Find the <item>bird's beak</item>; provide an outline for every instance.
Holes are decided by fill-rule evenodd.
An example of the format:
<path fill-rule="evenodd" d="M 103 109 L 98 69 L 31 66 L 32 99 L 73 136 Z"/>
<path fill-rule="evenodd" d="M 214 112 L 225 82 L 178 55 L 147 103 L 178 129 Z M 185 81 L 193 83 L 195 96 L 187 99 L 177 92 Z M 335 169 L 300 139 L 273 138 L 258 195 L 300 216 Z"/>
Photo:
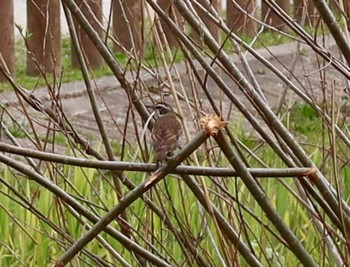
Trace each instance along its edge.
<path fill-rule="evenodd" d="M 154 110 L 154 106 L 146 105 L 145 104 L 146 108 L 153 110 Z"/>

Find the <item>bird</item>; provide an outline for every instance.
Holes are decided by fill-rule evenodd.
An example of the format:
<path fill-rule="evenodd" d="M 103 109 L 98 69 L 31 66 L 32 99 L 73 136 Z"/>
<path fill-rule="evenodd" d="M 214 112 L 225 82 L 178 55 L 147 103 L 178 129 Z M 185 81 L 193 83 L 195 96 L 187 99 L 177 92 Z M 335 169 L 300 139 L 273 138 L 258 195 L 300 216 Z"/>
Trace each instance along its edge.
<path fill-rule="evenodd" d="M 182 134 L 182 129 L 181 124 L 176 117 L 178 116 L 170 105 L 164 102 L 157 102 L 153 107 L 156 113 L 156 118 L 151 132 L 151 136 L 154 150 L 156 154 L 156 159 L 157 165 L 171 155 L 174 150 L 178 147 L 179 143 L 179 139 Z"/>

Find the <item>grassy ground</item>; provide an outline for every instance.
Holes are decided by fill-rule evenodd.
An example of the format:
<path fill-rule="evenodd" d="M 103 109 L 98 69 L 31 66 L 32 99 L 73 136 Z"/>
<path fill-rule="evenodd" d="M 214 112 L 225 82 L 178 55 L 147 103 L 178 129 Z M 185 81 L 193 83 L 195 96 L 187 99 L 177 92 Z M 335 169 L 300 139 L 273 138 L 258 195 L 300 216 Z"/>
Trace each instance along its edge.
<path fill-rule="evenodd" d="M 0 174 L 0 266 L 50 266 L 66 250 L 67 244 L 63 237 L 66 233 L 74 240 L 80 238 L 86 230 L 82 223 L 65 210 L 64 203 L 43 187 L 5 167 Z M 275 228 L 266 217 L 241 180 L 234 177 L 229 178 L 205 177 L 206 185 L 209 189 L 209 197 L 236 230 L 250 246 L 264 266 L 298 266 L 299 262 L 277 237 Z M 198 252 L 207 257 L 209 265 L 220 266 L 220 259 L 212 243 L 217 243 L 222 255 L 235 253 L 236 249 L 233 245 L 228 252 L 223 250 L 230 245 L 220 246 L 220 242 L 225 242 L 211 217 L 203 212 L 195 197 L 182 180 L 169 176 L 147 195 L 162 209 L 177 229 L 196 240 Z M 348 156 L 342 153 L 341 147 L 336 147 L 339 164 L 335 173 L 332 165 L 329 130 L 323 126 L 322 117 L 307 105 L 298 105 L 285 112 L 282 118 L 283 123 L 289 127 L 315 163 L 333 183 L 336 174 L 343 176 L 341 187 L 345 196 L 350 196 L 350 168 L 345 165 Z M 335 266 L 324 243 L 324 239 L 316 230 L 310 215 L 297 197 L 298 188 L 293 178 L 285 179 L 260 179 L 261 186 L 264 190 L 281 216 L 297 236 L 319 265 L 326 266 Z M 92 169 L 73 167 L 56 164 L 47 166 L 44 175 L 51 179 L 88 209 L 101 216 L 118 203 L 110 174 Z M 164 224 L 164 218 L 157 217 L 140 199 L 126 210 L 136 238 L 143 247 L 163 255 L 174 265 L 188 265 L 185 253 L 170 230 Z M 275 152 L 264 143 L 245 133 L 239 125 L 235 125 L 234 131 L 237 139 L 242 141 L 261 161 L 257 161 L 246 153 L 247 162 L 253 167 L 285 167 Z M 16 47 L 16 60 L 17 64 L 16 77 L 17 82 L 28 89 L 44 86 L 43 78 L 31 77 L 25 74 L 26 52 L 22 42 L 17 42 Z M 82 79 L 79 69 L 73 69 L 70 65 L 70 43 L 68 39 L 62 39 L 62 64 L 63 68 L 62 83 Z M 269 46 L 287 42 L 291 38 L 268 32 L 262 34 L 253 47 Z M 133 255 L 109 236 L 103 233 L 102 237 L 133 266 L 137 264 Z M 113 256 L 95 240 L 85 248 L 107 261 L 114 261 Z M 144 63 L 152 68 L 160 62 L 151 47 L 147 46 Z M 93 261 L 83 254 L 79 254 L 80 260 L 74 260 L 70 266 L 94 266 Z M 138 173 L 127 173 L 128 178 L 137 184 L 145 179 L 146 174 Z M 106 65 L 93 72 L 94 77 L 112 75 Z M 24 137 L 22 130 L 15 127 L 11 131 L 15 137 Z M 122 65 L 128 60 L 123 54 L 114 55 Z M 219 160 L 221 167 L 230 165 L 225 158 Z M 0 90 L 10 90 L 7 84 L 2 83 Z M 180 61 L 184 58 L 179 51 L 175 61 Z M 66 141 L 62 135 L 56 142 L 62 144 Z M 238 255 L 240 265 L 246 266 L 245 261 Z M 345 251 L 344 243 L 339 242 L 340 251 Z M 208 165 L 206 158 L 202 157 L 201 165 Z M 119 230 L 117 223 L 113 222 L 111 226 Z M 228 46 L 224 49 L 232 52 L 232 47 Z M 212 238 L 207 234 L 209 229 L 213 234 Z M 129 191 L 124 188 L 125 194 Z M 219 151 L 213 151 L 219 155 Z"/>
<path fill-rule="evenodd" d="M 26 72 L 26 62 L 27 54 L 25 45 L 23 40 L 17 40 L 15 47 L 15 60 L 16 64 L 15 77 L 17 82 L 28 89 L 32 89 L 45 86 L 45 80 L 40 76 L 29 76 Z M 61 42 L 61 58 L 62 72 L 61 77 L 55 78 L 62 83 L 65 83 L 73 81 L 82 80 L 81 70 L 71 66 L 71 49 L 70 40 L 68 37 L 64 37 Z M 259 48 L 265 46 L 277 45 L 294 40 L 290 36 L 282 35 L 269 31 L 262 33 L 253 45 L 254 48 Z M 152 68 L 160 65 L 161 62 L 152 44 L 149 41 L 146 46 L 143 61 L 146 66 Z M 105 63 L 100 68 L 93 70 L 92 77 L 100 77 L 113 75 Z M 115 53 L 114 56 L 123 67 L 128 63 L 128 57 L 120 53 Z M 11 90 L 11 86 L 6 82 L 0 83 L 0 91 L 4 91 Z M 181 62 L 184 58 L 182 53 L 180 50 L 176 52 L 175 62 Z M 225 45 L 225 51 L 234 53 L 234 51 L 230 42 Z M 52 83 L 54 80 L 52 75 L 47 76 L 49 83 Z M 243 40 L 249 43 L 253 39 L 248 37 L 243 37 Z M 171 62 L 171 61 L 168 57 L 168 61 Z"/>
<path fill-rule="evenodd" d="M 62 213 L 63 203 L 47 190 L 5 168 L 0 177 L 0 233 L 1 237 L 0 248 L 0 266 L 47 266 L 52 264 L 55 259 L 65 251 L 57 240 L 62 238 L 62 234 L 67 233 L 74 239 L 79 238 L 86 230 L 81 223 L 69 213 Z M 298 262 L 294 255 L 274 236 L 274 227 L 267 219 L 240 179 L 231 178 L 205 177 L 210 197 L 223 214 L 238 231 L 243 231 L 242 224 L 246 228 L 244 238 L 249 240 L 258 257 L 264 265 L 281 266 L 297 266 Z M 206 229 L 211 229 L 217 243 L 220 236 L 216 236 L 215 225 L 210 217 L 202 215 L 202 208 L 196 204 L 197 200 L 181 180 L 168 176 L 165 181 L 160 183 L 148 196 L 163 209 L 176 227 L 198 237 L 198 252 L 210 255 L 211 264 L 219 266 L 220 262 Z M 298 191 L 293 178 L 285 179 L 260 179 L 261 185 L 284 220 L 296 234 L 320 266 L 334 266 L 333 260 L 325 249 L 307 211 L 300 202 L 290 193 Z M 48 168 L 46 176 L 56 180 L 57 184 L 77 199 L 84 199 L 81 203 L 101 216 L 118 202 L 109 176 L 92 169 L 64 166 L 56 164 L 54 168 Z M 154 249 L 167 256 L 173 264 L 183 262 L 185 256 L 175 238 L 165 226 L 163 220 L 150 211 L 143 201 L 138 200 L 128 210 L 129 218 L 138 240 L 142 246 L 149 247 L 142 239 L 153 240 Z M 323 166 L 324 173 L 333 176 L 332 169 L 325 164 L 329 147 L 327 131 L 322 127 L 322 118 L 306 105 L 293 107 L 284 118 L 284 123 L 295 129 L 295 137 L 305 143 L 305 148 L 318 166 Z M 265 163 L 270 167 L 284 167 L 280 160 L 269 147 L 235 127 L 237 137 Z M 101 234 L 132 266 L 136 264 L 134 257 L 117 242 L 105 234 Z M 108 261 L 113 261 L 111 256 L 97 241 L 93 241 L 85 248 Z M 343 185 L 348 197 L 350 192 L 350 168 L 344 166 L 338 170 L 344 176 Z M 146 178 L 144 173 L 127 173 L 128 178 L 137 184 Z M 81 253 L 81 266 L 95 266 L 93 262 Z M 250 166 L 261 167 L 261 164 L 247 155 Z M 61 235 L 54 230 L 55 225 L 62 230 Z M 220 165 L 227 166 L 228 162 L 222 158 Z M 69 266 L 77 266 L 79 261 L 75 260 Z M 239 260 L 243 266 L 247 266 L 243 260 Z M 118 229 L 118 225 L 114 222 L 112 226 Z M 231 193 L 226 195 L 225 188 Z M 339 152 L 339 158 L 344 157 Z M 319 137 L 324 133 L 324 138 Z M 63 175 L 67 180 L 62 179 Z M 207 164 L 204 159 L 203 164 Z"/>

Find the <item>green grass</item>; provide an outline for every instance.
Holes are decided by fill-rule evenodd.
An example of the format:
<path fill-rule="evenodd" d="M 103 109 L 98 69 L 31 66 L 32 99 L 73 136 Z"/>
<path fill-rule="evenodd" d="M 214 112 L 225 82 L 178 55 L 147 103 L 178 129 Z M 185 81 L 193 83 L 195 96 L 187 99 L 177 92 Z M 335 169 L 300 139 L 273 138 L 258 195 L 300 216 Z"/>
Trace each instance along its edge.
<path fill-rule="evenodd" d="M 305 134 L 309 136 L 316 134 L 319 136 L 320 132 L 322 132 L 322 120 L 320 116 L 311 106 L 307 105 L 299 105 L 293 108 L 293 112 L 290 117 L 292 125 L 291 126 L 292 129 L 301 134 Z"/>
<path fill-rule="evenodd" d="M 46 82 L 42 76 L 31 76 L 26 73 L 26 61 L 27 57 L 25 45 L 23 40 L 18 40 L 15 45 L 15 56 L 16 68 L 14 77 L 15 77 L 17 83 L 28 89 L 32 89 L 45 86 Z M 65 83 L 73 81 L 82 80 L 83 78 L 80 69 L 71 66 L 71 56 L 70 39 L 66 37 L 61 40 L 61 60 L 62 72 L 60 77 L 55 77 L 51 74 L 47 74 L 47 81 L 49 84 L 53 84 L 56 79 L 56 83 Z M 160 55 L 155 51 L 153 51 L 153 44 L 147 43 L 144 57 L 142 61 L 147 66 L 153 68 L 161 65 Z M 95 78 L 114 75 L 106 63 L 103 63 L 101 67 L 93 70 L 91 76 Z M 129 61 L 126 55 L 115 51 L 114 57 L 123 68 L 128 65 L 130 69 L 130 63 L 135 65 L 133 60 Z M 176 62 L 177 63 L 183 61 L 183 54 L 178 50 L 174 48 L 173 53 L 175 57 L 174 59 L 165 53 L 165 57 L 168 63 Z M 0 92 L 3 91 L 11 90 L 11 84 L 4 82 L 0 84 Z"/>
<path fill-rule="evenodd" d="M 31 76 L 26 73 L 26 67 L 27 53 L 23 40 L 17 40 L 15 44 L 15 57 L 16 67 L 14 76 L 18 84 L 23 86 L 28 89 L 32 89 L 45 86 L 46 83 L 43 77 L 39 76 Z M 58 77 L 54 77 L 49 73 L 46 78 L 49 84 L 58 83 L 58 82 L 65 83 L 72 81 L 82 80 L 82 75 L 80 69 L 71 66 L 71 44 L 69 36 L 61 39 L 61 58 L 62 74 Z M 290 37 L 270 31 L 266 31 L 261 34 L 252 47 L 256 49 L 265 46 L 276 45 L 292 41 Z M 144 54 L 142 58 L 142 63 L 151 68 L 162 66 L 159 53 L 150 40 L 146 41 Z M 185 59 L 181 50 L 175 48 L 172 52 L 173 58 L 167 53 L 164 54 L 168 64 L 173 63 L 179 63 Z M 91 76 L 95 78 L 113 75 L 106 63 L 103 63 L 101 67 L 93 70 Z M 134 64 L 133 60 L 129 61 L 127 56 L 121 53 L 115 52 L 114 57 L 124 69 L 129 63 Z M 11 90 L 11 86 L 6 82 L 0 83 L 0 91 Z M 225 42 L 225 51 L 229 53 L 233 52 L 232 44 L 229 42 Z M 248 43 L 252 42 L 252 37 L 246 37 L 242 36 L 243 40 Z M 203 49 L 203 55 L 206 53 L 212 54 L 207 49 Z M 223 41 L 226 36 L 222 36 Z M 112 45 L 110 45 L 111 50 L 113 50 Z"/>
<path fill-rule="evenodd" d="M 42 220 L 32 214 L 28 207 L 16 196 L 0 181 L 0 266 L 21 266 L 20 262 L 35 266 L 51 265 L 67 250 L 54 241 L 63 237 Z M 220 179 L 219 183 L 235 197 L 239 199 L 240 205 L 246 207 L 251 213 L 244 210 L 238 211 L 238 204 L 226 195 L 224 200 L 216 194 L 225 195 L 211 180 L 205 177 L 206 185 L 210 189 L 209 194 L 211 199 L 231 224 L 240 228 L 241 214 L 244 218 L 248 238 L 258 257 L 264 265 L 281 266 L 295 266 L 299 264 L 294 255 L 272 236 L 268 229 L 275 231 L 273 225 L 268 220 L 242 181 L 228 178 Z M 210 216 L 206 215 L 207 225 L 203 220 L 202 209 L 198 205 L 195 197 L 182 180 L 168 176 L 165 181 L 158 184 L 148 195 L 158 206 L 162 208 L 177 229 L 186 229 L 186 232 L 198 237 L 198 251 L 210 255 L 211 264 L 219 266 L 220 262 L 205 229 L 210 229 L 217 244 L 221 238 Z M 320 265 L 327 266 L 334 266 L 334 262 L 325 249 L 313 225 L 308 212 L 277 179 L 259 179 L 260 184 L 281 216 Z M 68 179 L 69 183 L 59 175 L 52 177 L 61 188 L 78 199 L 86 199 L 80 203 L 91 210 L 89 203 L 94 203 L 93 210 L 102 217 L 105 213 L 104 206 L 111 210 L 118 202 L 110 177 L 104 178 L 97 170 L 74 167 L 56 165 Z M 15 175 L 5 168 L 1 176 L 11 187 L 36 208 L 49 220 L 74 239 L 80 238 L 87 230 L 68 212 L 61 212 L 64 208 L 61 203 L 53 194 L 25 177 Z M 142 246 L 147 247 L 141 237 L 152 240 L 150 233 L 154 234 L 154 247 L 161 253 L 169 252 L 176 263 L 184 262 L 184 254 L 174 237 L 164 224 L 163 220 L 150 211 L 142 200 L 137 200 L 127 209 L 131 225 L 136 229 L 135 235 Z M 320 134 L 313 129 L 321 129 L 321 118 L 306 106 L 300 105 L 290 110 L 290 124 L 297 129 L 297 134 L 302 134 L 309 144 L 322 142 L 314 137 Z M 263 145 L 254 151 L 269 167 L 286 167 L 267 145 Z M 102 232 L 101 234 L 133 267 L 137 264 L 133 256 L 117 242 Z M 242 128 L 237 125 L 235 133 L 240 140 L 251 149 L 256 148 L 259 141 L 245 134 Z M 93 253 L 110 261 L 113 257 L 94 239 L 86 248 Z M 344 177 L 344 195 L 350 196 L 350 167 L 344 167 L 339 171 Z M 127 172 L 128 178 L 137 184 L 146 178 L 144 174 Z M 324 156 L 322 149 L 314 149 L 314 157 L 317 165 L 323 165 Z M 82 260 L 75 259 L 70 266 L 76 266 L 79 262 L 84 266 L 83 260 L 94 265 L 85 255 L 80 254 Z M 292 178 L 282 180 L 295 191 L 296 187 Z M 258 164 L 251 158 L 247 158 L 252 167 Z M 228 162 L 223 158 L 220 165 L 229 166 Z M 241 266 L 247 266 L 244 260 L 239 256 Z M 118 225 L 113 221 L 112 226 L 119 230 Z M 120 150 L 120 146 L 115 145 L 116 152 Z M 254 215 L 258 217 L 262 221 L 256 221 Z M 322 262 L 324 254 L 327 262 Z M 325 175 L 331 175 L 331 169 Z M 50 177 L 49 171 L 45 176 Z"/>
<path fill-rule="evenodd" d="M 26 72 L 26 64 L 27 52 L 23 40 L 17 40 L 15 46 L 15 60 L 16 64 L 15 77 L 17 82 L 26 88 L 30 89 L 45 86 L 45 80 L 41 77 L 31 77 Z M 57 80 L 64 83 L 78 80 L 82 80 L 81 70 L 71 67 L 71 43 L 69 37 L 63 37 L 61 41 L 61 63 L 63 71 L 61 77 L 56 77 Z M 294 32 L 287 32 L 288 36 L 267 30 L 260 34 L 253 46 L 255 49 L 268 46 L 277 45 L 293 41 L 292 37 L 297 37 Z M 156 67 L 161 65 L 160 56 L 149 36 L 146 30 L 147 35 L 145 49 L 142 61 L 147 67 Z M 108 66 L 105 63 L 98 69 L 93 70 L 92 77 L 99 77 L 112 75 L 112 73 Z M 328 27 L 317 28 L 306 26 L 305 29 L 310 35 L 320 35 L 329 33 Z M 182 51 L 178 50 L 174 50 L 172 54 L 176 56 L 173 60 L 166 52 L 165 56 L 169 64 L 173 62 L 177 63 L 183 61 L 184 57 Z M 124 68 L 129 61 L 126 55 L 119 53 L 114 53 L 114 55 L 120 65 Z M 234 52 L 231 42 L 225 42 L 224 49 L 229 53 Z M 5 82 L 0 84 L 0 92 L 2 91 L 11 90 L 11 86 Z M 242 39 L 247 43 L 251 42 L 253 38 L 247 36 L 241 35 Z M 339 12 L 335 12 L 338 22 L 343 27 L 343 22 L 341 19 Z M 54 79 L 52 75 L 48 75 L 47 77 L 49 85 L 53 83 Z M 151 23 L 149 20 L 145 22 L 146 27 L 150 27 Z M 222 34 L 221 38 L 223 41 L 226 37 L 226 34 Z M 207 53 L 211 54 L 205 47 L 204 49 Z M 113 50 L 112 45 L 109 45 L 112 52 Z M 24 32 L 22 28 L 19 28 L 20 31 Z M 30 36 L 26 36 L 25 38 L 30 38 Z"/>
<path fill-rule="evenodd" d="M 17 40 L 15 47 L 15 57 L 16 67 L 15 78 L 18 84 L 23 86 L 28 89 L 33 89 L 39 87 L 45 86 L 45 79 L 41 76 L 31 76 L 26 73 L 26 62 L 27 56 L 25 46 L 23 40 Z M 80 69 L 71 66 L 71 59 L 70 42 L 69 38 L 63 38 L 61 42 L 61 57 L 62 73 L 61 77 L 56 77 L 56 82 L 66 83 L 71 81 L 82 80 L 82 75 Z M 100 69 L 96 69 L 92 72 L 94 77 L 100 77 L 108 75 L 112 75 L 112 73 L 106 65 L 107 64 L 103 64 Z M 5 82 L 6 83 L 0 83 L 0 91 L 3 91 L 11 89 L 9 84 Z M 48 73 L 47 78 L 49 84 L 51 84 L 55 81 L 53 75 L 49 74 Z M 119 59 L 122 61 L 120 56 Z"/>
<path fill-rule="evenodd" d="M 12 172 L 6 167 L 0 172 L 0 176 L 10 187 L 0 181 L 0 266 L 50 266 L 66 251 L 67 246 L 60 246 L 56 239 L 63 240 L 62 235 L 44 221 L 49 221 L 75 240 L 80 238 L 87 230 L 62 204 L 51 192 L 25 177 Z M 296 266 L 300 263 L 291 252 L 286 248 L 270 233 L 269 229 L 275 230 L 247 189 L 241 179 L 220 179 L 220 184 L 239 200 L 239 205 L 206 176 L 206 185 L 209 189 L 209 197 L 233 226 L 237 227 L 246 243 L 248 239 L 264 266 Z M 158 207 L 162 208 L 176 228 L 198 238 L 198 253 L 209 255 L 210 265 L 219 266 L 220 262 L 207 231 L 211 231 L 216 244 L 223 239 L 217 230 L 215 224 L 209 214 L 202 215 L 203 209 L 198 205 L 195 197 L 182 180 L 169 176 L 147 195 Z M 57 165 L 48 167 L 45 175 L 68 193 L 80 200 L 81 204 L 100 216 L 105 215 L 105 208 L 110 209 L 118 203 L 111 176 L 91 169 Z M 320 265 L 333 267 L 334 263 L 320 240 L 319 233 L 315 230 L 308 212 L 291 194 L 281 182 L 276 179 L 260 179 L 260 184 L 281 216 Z M 323 148 L 329 149 L 327 130 L 322 125 L 322 119 L 313 109 L 306 105 L 300 105 L 292 108 L 282 122 L 289 127 L 297 139 L 304 142 L 304 148 L 318 166 L 323 166 L 324 174 L 333 177 L 332 164 L 325 164 L 325 152 Z M 149 248 L 142 238 L 152 241 L 155 249 L 164 255 L 168 252 L 173 258 L 167 257 L 172 263 L 182 263 L 185 259 L 184 253 L 171 232 L 164 224 L 164 218 L 160 218 L 150 211 L 143 201 L 138 199 L 127 210 L 131 226 L 135 229 L 135 237 L 143 247 Z M 270 147 L 246 134 L 239 121 L 234 128 L 236 136 L 262 160 L 270 167 L 285 167 L 281 160 Z M 25 73 L 26 55 L 23 42 L 16 42 L 16 61 L 18 65 L 15 76 L 18 83 L 29 89 L 44 86 L 45 82 L 42 77 L 30 77 Z M 82 79 L 80 70 L 70 67 L 70 39 L 62 39 L 62 64 L 63 68 L 62 83 Z M 290 38 L 266 31 L 253 46 L 256 48 L 289 42 Z M 100 234 L 133 266 L 137 265 L 134 256 L 116 241 L 104 233 Z M 161 66 L 160 56 L 148 42 L 143 63 L 150 67 Z M 350 167 L 344 166 L 339 169 L 339 175 L 344 178 L 342 184 L 344 199 L 350 200 Z M 86 248 L 91 252 L 106 260 L 114 259 L 98 241 L 94 240 Z M 81 260 L 75 259 L 70 266 L 86 266 L 95 264 L 86 256 L 81 254 Z M 128 178 L 137 184 L 146 179 L 146 174 L 131 172 L 127 172 Z M 100 69 L 93 71 L 93 77 L 112 75 L 105 63 Z M 166 54 L 167 63 L 183 61 L 182 52 L 174 50 L 175 60 Z M 17 138 L 25 137 L 21 128 L 15 125 L 8 130 Z M 47 141 L 62 144 L 68 143 L 64 135 L 58 134 Z M 115 57 L 122 66 L 126 66 L 128 59 L 125 55 L 116 53 Z M 283 179 L 288 186 L 297 191 L 293 178 Z M 121 144 L 113 143 L 114 154 L 119 155 L 121 150 Z M 31 210 L 33 206 L 44 215 L 44 219 L 35 216 Z M 252 158 L 247 156 L 249 164 L 254 167 L 262 166 Z M 125 157 L 130 158 L 136 149 L 129 147 Z M 225 167 L 230 165 L 227 160 L 221 159 L 220 164 Z M 239 255 L 239 265 L 246 266 L 245 260 Z M 0 90 L 9 90 L 8 84 L 2 83 Z M 243 235 L 241 224 L 247 228 L 247 234 Z M 202 164 L 206 163 L 205 155 L 199 157 Z M 114 221 L 111 226 L 119 230 L 118 224 Z M 233 51 L 229 44 L 225 48 L 228 52 Z M 53 77 L 48 76 L 49 83 L 53 83 Z M 338 245 L 345 251 L 343 244 Z M 124 194 L 129 192 L 124 187 Z M 346 158 L 340 151 L 339 155 Z M 258 222 L 253 216 L 259 217 Z M 321 262 L 326 257 L 326 262 Z M 243 205 L 247 210 L 242 209 Z"/>
<path fill-rule="evenodd" d="M 8 128 L 9 132 L 14 136 L 12 137 L 19 138 L 23 138 L 27 137 L 27 134 L 23 131 L 23 127 L 22 129 L 17 123 L 12 123 Z"/>

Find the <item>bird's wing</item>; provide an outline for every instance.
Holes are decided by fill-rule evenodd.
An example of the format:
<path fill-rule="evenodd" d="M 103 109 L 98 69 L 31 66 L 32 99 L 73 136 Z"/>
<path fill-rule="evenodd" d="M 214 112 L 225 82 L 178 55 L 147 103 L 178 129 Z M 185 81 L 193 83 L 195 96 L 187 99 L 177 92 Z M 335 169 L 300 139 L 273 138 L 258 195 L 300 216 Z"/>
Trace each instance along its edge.
<path fill-rule="evenodd" d="M 182 131 L 181 124 L 176 120 L 169 120 L 164 122 L 162 118 L 166 119 L 168 118 L 162 117 L 157 120 L 156 121 L 152 131 L 152 137 L 155 151 L 166 150 L 172 150 L 176 149 L 177 143 L 178 140 L 181 135 Z"/>

